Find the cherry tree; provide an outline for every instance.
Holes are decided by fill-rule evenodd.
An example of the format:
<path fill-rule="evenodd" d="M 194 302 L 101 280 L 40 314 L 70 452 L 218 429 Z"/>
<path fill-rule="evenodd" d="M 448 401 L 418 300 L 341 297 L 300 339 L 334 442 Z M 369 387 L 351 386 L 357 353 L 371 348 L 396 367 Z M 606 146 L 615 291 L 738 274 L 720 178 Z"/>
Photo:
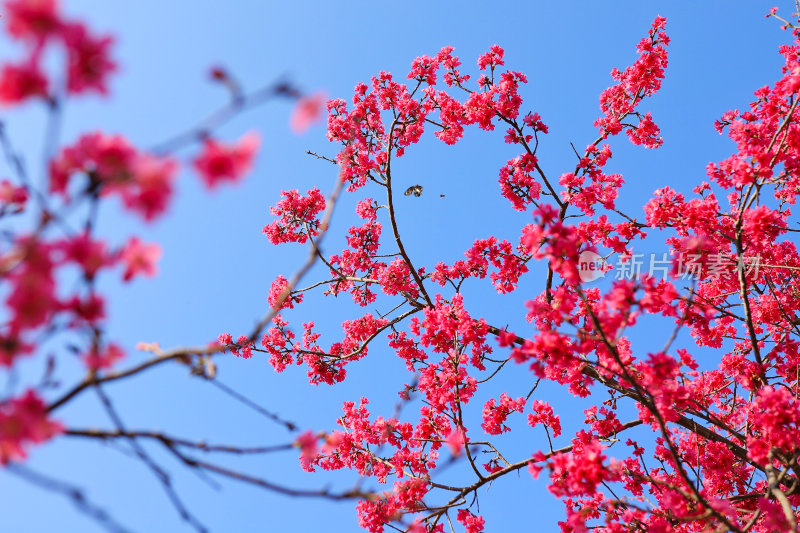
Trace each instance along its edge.
<path fill-rule="evenodd" d="M 616 208 L 623 177 L 604 170 L 612 154 L 612 139 L 623 132 L 631 143 L 654 149 L 664 142 L 646 101 L 658 92 L 668 63 L 666 20 L 658 16 L 637 47 L 638 59 L 629 67 L 611 72 L 616 83 L 601 93 L 597 137 L 576 152 L 576 165 L 553 175 L 540 165 L 540 141 L 549 129 L 538 113 L 525 111 L 518 87 L 528 81 L 523 73 L 506 69 L 503 49 L 496 45 L 477 59 L 478 72 L 465 69 L 451 47 L 414 60 L 410 72 L 399 80 L 386 71 L 357 86 L 352 101 L 329 101 L 328 138 L 342 146 L 334 160 L 348 193 L 361 195 L 356 210 L 364 224 L 348 229 L 347 249 L 328 256 L 318 246 L 327 223 L 318 217 L 326 205 L 319 190 L 287 191 L 272 212 L 279 218 L 263 230 L 273 244 L 310 242 L 331 275 L 305 287 L 277 278 L 270 302 L 281 312 L 258 344 L 224 335 L 219 340 L 241 358 L 264 352 L 278 373 L 295 363 L 306 367 L 310 383 L 331 385 L 346 380 L 348 366 L 363 358 L 380 338 L 404 361 L 410 377 L 400 395 L 414 415 L 396 416 L 370 412 L 368 398 L 345 403 L 338 429 L 306 433 L 298 440 L 304 469 L 350 470 L 388 486 L 357 503 L 360 525 L 374 533 L 391 527 L 406 531 L 484 530 L 477 504 L 479 493 L 492 482 L 521 470 L 547 478 L 549 491 L 566 505 L 563 531 L 795 531 L 797 527 L 798 376 L 795 272 L 799 266 L 795 245 L 784 236 L 793 229 L 789 219 L 798 188 L 797 101 L 800 78 L 800 41 L 780 48 L 786 64 L 777 83 L 758 90 L 747 111 L 728 111 L 715 125 L 736 143 L 736 153 L 706 169 L 709 181 L 698 184 L 690 199 L 665 186 L 646 205 L 644 221 Z M 468 127 L 504 131 L 504 141 L 520 151 L 499 170 L 500 191 L 514 209 L 533 215 L 514 241 L 481 235 L 456 263 L 419 264 L 408 252 L 397 216 L 396 161 L 421 140 L 425 128 L 446 145 L 456 144 Z M 463 293 L 472 279 L 487 280 L 500 294 L 515 291 L 536 261 L 546 261 L 542 293 L 528 302 L 528 319 L 536 328 L 519 333 L 486 321 Z M 389 311 L 376 316 L 370 312 L 342 322 L 343 339 L 324 342 L 309 319 L 291 320 L 301 312 L 303 298 L 316 289 L 333 298 L 348 295 L 361 307 L 390 298 Z M 577 397 L 591 398 L 584 425 L 559 448 L 553 442 L 563 433 L 558 408 L 536 394 L 542 380 L 559 383 Z M 635 260 L 634 244 L 648 233 L 663 238 L 672 259 L 662 278 L 625 267 Z M 519 429 L 520 420 L 545 431 L 549 447 L 534 449 L 522 457 L 509 457 L 491 437 Z M 675 327 L 664 343 L 635 354 L 627 333 L 648 315 L 662 316 Z M 510 390 L 475 407 L 478 390 L 510 372 L 530 372 L 529 391 Z M 464 484 L 439 482 L 436 469 L 458 456 L 474 476 Z M 586 284 L 590 264 L 605 272 L 618 257 L 620 274 L 607 288 Z M 675 337 L 685 328 L 696 342 L 693 349 L 675 348 Z M 698 355 L 703 348 L 715 349 L 716 363 L 701 370 Z M 646 425 L 654 438 L 632 436 L 631 429 Z M 467 412 L 479 409 L 483 421 L 477 428 Z M 797 39 L 798 27 L 781 19 Z M 404 192 L 420 195 L 419 185 Z"/>
<path fill-rule="evenodd" d="M 215 343 L 188 351 L 162 352 L 157 343 L 142 343 L 138 348 L 151 356 L 130 358 L 133 347 L 122 346 L 107 329 L 107 278 L 125 283 L 157 275 L 162 246 L 134 236 L 120 242 L 111 242 L 98 233 L 100 205 L 114 205 L 145 223 L 154 223 L 164 216 L 174 199 L 181 162 L 178 151 L 191 152 L 186 165 L 209 191 L 238 182 L 250 172 L 260 145 L 260 135 L 254 131 L 233 140 L 217 138 L 214 132 L 242 112 L 281 98 L 296 102 L 288 123 L 293 131 L 300 134 L 323 115 L 324 97 L 321 93 L 305 95 L 288 79 L 280 79 L 250 92 L 222 66 L 210 68 L 209 79 L 228 93 L 229 102 L 194 125 L 144 150 L 121 134 L 89 130 L 67 143 L 58 139 L 65 106 L 84 96 L 107 96 L 110 78 L 120 69 L 113 55 L 114 38 L 67 16 L 56 0 L 9 0 L 1 10 L 5 34 L 19 45 L 21 57 L 5 61 L 0 70 L 0 105 L 9 111 L 37 105 L 47 112 L 47 131 L 43 133 L 45 160 L 43 176 L 36 175 L 4 123 L 0 123 L 0 150 L 13 176 L 0 181 L 0 216 L 3 224 L 1 252 L 4 319 L 0 337 L 0 368 L 5 382 L 0 404 L 0 468 L 71 500 L 79 510 L 109 530 L 126 531 L 125 527 L 90 499 L 80 486 L 26 467 L 30 449 L 57 437 L 124 442 L 132 453 L 153 475 L 182 519 L 199 531 L 207 530 L 183 501 L 169 474 L 140 441 L 156 441 L 174 452 L 175 457 L 188 467 L 284 491 L 283 486 L 212 464 L 199 462 L 183 452 L 248 455 L 292 449 L 292 444 L 261 447 L 207 443 L 206 439 L 185 439 L 156 429 L 129 429 L 106 387 L 174 362 L 186 366 L 193 376 L 212 382 L 216 366 L 210 356 L 223 348 Z M 108 430 L 73 426 L 60 415 L 64 408 L 91 394 L 114 428 Z M 247 398 L 215 381 L 216 386 L 245 405 L 252 405 Z M 262 409 L 266 417 L 291 428 L 291 424 Z M 34 370 L 25 364 L 32 359 L 41 360 Z"/>
<path fill-rule="evenodd" d="M 6 319 L 0 361 L 10 372 L 25 358 L 41 357 L 45 346 L 78 353 L 86 371 L 82 380 L 65 387 L 52 384 L 59 354 L 42 377 L 18 388 L 0 403 L 0 462 L 36 484 L 49 482 L 24 468 L 29 450 L 64 436 L 121 442 L 158 478 L 174 508 L 192 528 L 206 530 L 142 442 L 157 442 L 185 467 L 292 496 L 354 500 L 359 523 L 367 532 L 491 531 L 479 508 L 490 486 L 521 475 L 543 485 L 565 508 L 561 531 L 797 531 L 800 424 L 797 272 L 800 268 L 790 211 L 800 190 L 800 25 L 773 9 L 766 15 L 779 21 L 793 40 L 779 50 L 786 64 L 745 109 L 726 112 L 714 126 L 735 143 L 731 156 L 709 164 L 691 196 L 660 186 L 644 206 L 644 217 L 619 207 L 624 176 L 607 170 L 615 145 L 629 142 L 646 149 L 659 149 L 664 139 L 647 102 L 658 93 L 667 70 L 669 43 L 667 19 L 657 16 L 637 46 L 633 64 L 612 71 L 613 84 L 601 93 L 595 136 L 576 146 L 572 163 L 548 162 L 544 141 L 553 120 L 527 108 L 519 93 L 529 78 L 506 63 L 504 49 L 495 44 L 468 68 L 450 46 L 412 60 L 410 71 L 397 77 L 385 71 L 358 85 L 350 100 L 303 94 L 285 81 L 248 94 L 224 68 L 211 75 L 231 92 L 231 103 L 202 123 L 146 151 L 120 136 L 96 132 L 48 150 L 47 189 L 36 188 L 6 134 L 0 145 L 16 170 L 15 180 L 2 182 L 3 217 L 18 219 L 1 250 Z M 94 237 L 97 204 L 115 197 L 132 215 L 155 221 L 169 205 L 178 164 L 171 154 L 190 145 L 193 171 L 210 190 L 241 179 L 250 170 L 260 139 L 254 132 L 232 141 L 215 138 L 214 130 L 233 115 L 277 96 L 298 100 L 290 128 L 302 132 L 327 106 L 327 135 L 337 153 L 310 152 L 337 177 L 331 191 L 285 189 L 262 232 L 272 245 L 307 247 L 306 263 L 274 281 L 268 297 L 269 311 L 252 327 L 201 346 L 171 349 L 142 342 L 145 361 L 126 365 L 126 352 L 103 327 L 104 301 L 95 284 L 99 274 L 121 266 L 123 281 L 154 275 L 161 248 L 136 238 L 115 245 Z M 287 444 L 257 448 L 197 441 L 160 431 L 129 429 L 105 389 L 166 364 L 186 365 L 196 377 L 216 384 L 216 362 L 227 357 L 267 361 L 278 373 L 303 370 L 312 386 L 329 387 L 348 381 L 348 372 L 369 358 L 396 356 L 406 371 L 403 388 L 385 391 L 397 405 L 391 413 L 371 407 L 376 398 L 352 398 L 327 428 L 289 422 L 229 388 L 226 392 L 294 434 Z M 402 223 L 401 199 L 436 193 L 402 174 L 402 158 L 425 143 L 457 145 L 471 127 L 512 147 L 516 156 L 498 163 L 499 193 L 525 219 L 513 236 L 478 235 L 460 260 L 419 258 Z M 39 100 L 57 114 L 67 96 L 103 91 L 116 66 L 110 54 L 111 40 L 63 17 L 53 1 L 14 0 L 6 5 L 6 31 L 27 46 L 27 57 L 0 70 L 0 102 L 11 106 Z M 262 474 L 234 469 L 198 454 L 260 454 L 294 449 L 304 471 L 351 471 L 356 483 L 350 490 L 298 490 Z M 501 295 L 537 289 L 525 306 L 527 326 L 493 322 L 498 312 L 472 305 L 474 288 L 485 284 Z M 59 417 L 59 408 L 92 393 L 114 426 L 110 429 L 77 428 Z M 335 204 L 351 198 L 360 222 L 347 230 L 345 249 L 328 250 Z M 329 298 L 345 318 L 336 339 L 322 334 L 308 300 Z M 43 69 L 41 51 L 58 46 L 68 59 L 64 87 L 56 87 Z M 562 388 L 587 406 L 578 421 L 544 392 Z M 79 494 L 65 489 L 81 509 L 112 531 L 122 527 Z M 643 258 L 637 247 L 647 242 L 663 244 L 662 256 Z M 635 330 L 648 328 L 646 349 L 630 342 Z"/>

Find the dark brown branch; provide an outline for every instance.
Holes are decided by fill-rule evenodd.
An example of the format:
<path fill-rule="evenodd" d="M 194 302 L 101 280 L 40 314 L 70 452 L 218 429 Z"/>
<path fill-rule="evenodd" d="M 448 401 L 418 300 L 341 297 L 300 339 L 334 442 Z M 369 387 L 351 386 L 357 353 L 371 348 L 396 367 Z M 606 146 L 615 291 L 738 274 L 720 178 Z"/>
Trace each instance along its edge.
<path fill-rule="evenodd" d="M 162 486 L 174 508 L 182 519 L 193 527 L 199 533 L 208 533 L 208 529 L 202 524 L 197 519 L 188 509 L 180 498 L 172 484 L 171 478 L 146 452 L 133 437 L 126 437 L 136 456 L 151 470 Z M 94 389 L 99 397 L 104 408 L 119 432 L 124 434 L 128 433 L 125 429 L 121 418 L 114 407 L 109 397 L 105 394 L 100 385 L 95 385 Z"/>
<path fill-rule="evenodd" d="M 129 533 L 129 531 L 119 524 L 104 510 L 91 502 L 80 488 L 74 486 L 53 478 L 44 475 L 19 464 L 11 463 L 5 467 L 4 471 L 20 478 L 47 491 L 59 494 L 69 499 L 78 511 L 88 516 L 104 529 L 114 533 Z"/>
<path fill-rule="evenodd" d="M 271 446 L 253 447 L 242 447 L 227 445 L 213 445 L 203 441 L 194 441 L 168 435 L 157 431 L 126 430 L 68 429 L 62 433 L 66 436 L 86 438 L 101 440 L 126 439 L 135 439 L 139 438 L 158 441 L 167 446 L 177 446 L 191 448 L 205 452 L 216 452 L 234 454 L 262 454 L 290 450 L 295 447 L 292 443 Z"/>
<path fill-rule="evenodd" d="M 220 127 L 232 119 L 237 115 L 277 97 L 296 98 L 301 94 L 285 81 L 275 81 L 247 95 L 237 95 L 226 105 L 212 113 L 189 129 L 157 144 L 149 149 L 156 154 L 163 154 L 172 152 L 186 145 L 200 140 L 214 130 Z"/>

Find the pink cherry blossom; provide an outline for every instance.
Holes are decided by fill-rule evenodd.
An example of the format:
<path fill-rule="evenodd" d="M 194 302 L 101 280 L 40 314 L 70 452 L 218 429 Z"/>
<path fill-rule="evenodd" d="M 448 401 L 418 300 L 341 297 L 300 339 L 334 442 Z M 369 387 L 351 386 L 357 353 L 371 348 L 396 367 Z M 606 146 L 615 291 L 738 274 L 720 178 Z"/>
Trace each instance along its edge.
<path fill-rule="evenodd" d="M 123 278 L 126 282 L 139 275 L 143 275 L 147 277 L 154 277 L 157 273 L 157 262 L 161 258 L 162 252 L 161 247 L 157 244 L 145 244 L 137 237 L 132 237 L 122 250 L 120 259 L 125 267 Z"/>
<path fill-rule="evenodd" d="M 4 3 L 7 29 L 9 34 L 15 38 L 37 42 L 57 34 L 60 30 L 62 23 L 57 0 L 11 0 Z"/>
<path fill-rule="evenodd" d="M 289 124 L 292 131 L 296 134 L 303 134 L 316 122 L 320 120 L 327 100 L 327 95 L 323 92 L 316 92 L 314 94 L 302 97 L 297 102 L 291 115 Z"/>
<path fill-rule="evenodd" d="M 27 62 L 18 65 L 7 63 L 0 68 L 0 104 L 7 106 L 16 105 L 34 97 L 46 97 L 48 93 L 49 82 L 36 63 Z"/>
<path fill-rule="evenodd" d="M 84 355 L 83 360 L 86 366 L 93 371 L 109 369 L 114 366 L 117 362 L 125 357 L 125 352 L 119 345 L 112 343 L 102 349 L 94 348 L 88 353 Z"/>
<path fill-rule="evenodd" d="M 90 35 L 89 31 L 83 23 L 71 23 L 63 26 L 62 33 L 67 50 L 68 63 L 67 88 L 69 92 L 76 94 L 92 91 L 104 95 L 108 94 L 108 77 L 117 70 L 117 66 L 110 56 L 110 49 L 113 44 L 113 38 L 109 36 L 97 37 Z"/>
<path fill-rule="evenodd" d="M 206 139 L 203 144 L 203 151 L 194 159 L 194 167 L 204 183 L 209 189 L 213 189 L 225 182 L 236 182 L 242 179 L 253 167 L 255 156 L 260 144 L 260 137 L 254 132 L 250 132 L 232 144 L 226 144 L 211 138 Z"/>
<path fill-rule="evenodd" d="M 304 470 L 309 471 L 315 471 L 312 465 L 312 461 L 316 459 L 318 454 L 318 438 L 312 431 L 308 430 L 300 435 L 295 442 L 296 446 L 300 448 L 301 452 L 300 461 Z"/>
<path fill-rule="evenodd" d="M 63 425 L 49 418 L 44 401 L 33 390 L 29 390 L 20 396 L 0 403 L 0 465 L 5 465 L 12 461 L 21 461 L 27 457 L 27 451 L 30 445 L 44 442 L 63 432 Z"/>

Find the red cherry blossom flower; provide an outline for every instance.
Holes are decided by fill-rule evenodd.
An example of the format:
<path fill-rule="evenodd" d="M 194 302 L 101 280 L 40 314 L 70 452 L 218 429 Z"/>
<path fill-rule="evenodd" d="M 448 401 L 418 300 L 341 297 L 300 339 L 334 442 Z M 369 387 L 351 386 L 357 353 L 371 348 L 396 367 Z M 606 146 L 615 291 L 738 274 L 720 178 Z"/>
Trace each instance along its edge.
<path fill-rule="evenodd" d="M 213 189 L 223 182 L 237 182 L 252 169 L 255 157 L 260 144 L 259 136 L 251 131 L 234 144 L 226 144 L 210 138 L 204 141 L 203 150 L 194 161 L 194 167 L 204 183 L 209 189 Z"/>
<path fill-rule="evenodd" d="M 145 244 L 137 237 L 132 237 L 123 249 L 121 253 L 121 260 L 125 267 L 123 278 L 126 282 L 141 274 L 148 277 L 154 277 L 157 273 L 157 262 L 160 258 L 162 254 L 161 247 L 157 244 Z"/>
<path fill-rule="evenodd" d="M 292 131 L 298 135 L 306 132 L 313 124 L 321 119 L 327 99 L 325 92 L 318 92 L 311 95 L 300 98 L 297 103 L 291 115 L 289 124 Z"/>

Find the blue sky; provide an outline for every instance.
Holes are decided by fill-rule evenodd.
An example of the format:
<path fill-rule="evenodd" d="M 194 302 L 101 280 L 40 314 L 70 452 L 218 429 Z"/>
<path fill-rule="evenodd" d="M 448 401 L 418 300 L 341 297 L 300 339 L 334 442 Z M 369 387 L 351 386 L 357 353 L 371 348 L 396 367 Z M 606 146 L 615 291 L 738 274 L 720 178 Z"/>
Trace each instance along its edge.
<path fill-rule="evenodd" d="M 121 66 L 108 99 L 84 98 L 66 107 L 62 143 L 94 129 L 124 133 L 144 148 L 180 131 L 225 102 L 226 92 L 206 80 L 209 66 L 222 63 L 250 90 L 286 74 L 304 89 L 349 99 L 354 85 L 385 69 L 403 78 L 413 58 L 452 44 L 470 72 L 478 55 L 496 43 L 506 48 L 506 67 L 529 74 L 522 107 L 539 113 L 551 129 L 539 152 L 544 170 L 556 176 L 574 164 L 570 141 L 580 148 L 594 139 L 599 93 L 610 84 L 610 68 L 628 66 L 635 58 L 634 48 L 658 13 L 669 18 L 670 64 L 661 93 L 645 104 L 664 133 L 665 147 L 655 151 L 630 146 L 623 138 L 613 142 L 610 168 L 626 177 L 620 204 L 637 217 L 650 192 L 667 184 L 686 192 L 704 178 L 705 164 L 728 156 L 733 145 L 715 132 L 711 124 L 728 108 L 745 108 L 756 88 L 778 79 L 781 59 L 776 50 L 789 36 L 764 15 L 772 2 L 512 2 L 479 3 L 287 2 L 186 0 L 121 2 L 65 1 L 65 11 L 118 38 L 114 54 Z M 309 149 L 332 156 L 336 150 L 318 126 L 300 138 L 288 132 L 289 102 L 277 102 L 241 116 L 218 132 L 222 139 L 234 139 L 254 128 L 262 133 L 262 147 L 255 170 L 244 183 L 208 195 L 193 174 L 184 171 L 171 212 L 155 225 L 142 225 L 110 204 L 100 210 L 102 233 L 118 241 L 133 233 L 163 246 L 159 277 L 126 285 L 106 284 L 111 296 L 109 333 L 130 350 L 129 364 L 145 357 L 132 349 L 138 341 L 158 341 L 165 347 L 208 342 L 222 332 L 245 333 L 265 311 L 267 290 L 277 274 L 290 275 L 305 257 L 305 248 L 271 246 L 261 232 L 282 189 L 332 188 L 336 170 L 304 154 Z M 457 260 L 475 239 L 495 234 L 513 241 L 530 215 L 513 212 L 499 193 L 497 171 L 513 154 L 499 133 L 470 131 L 460 145 L 448 148 L 430 135 L 397 163 L 396 172 L 402 184 L 425 186 L 423 197 L 400 199 L 400 223 L 411 251 L 426 265 Z M 188 437 L 256 445 L 287 442 L 289 434 L 174 366 L 108 388 L 130 428 L 165 428 Z M 344 401 L 369 396 L 377 413 L 389 415 L 404 382 L 399 361 L 385 348 L 375 347 L 368 359 L 351 368 L 349 381 L 336 387 L 310 387 L 299 368 L 277 376 L 263 358 L 221 361 L 219 380 L 300 425 L 315 429 L 332 428 Z M 62 438 L 33 451 L 29 467 L 86 488 L 88 497 L 133 531 L 187 531 L 152 475 L 140 463 L 108 446 Z M 287 498 L 225 481 L 217 491 L 153 447 L 152 454 L 174 473 L 176 486 L 198 518 L 213 531 L 360 531 L 352 504 Z M 2 530 L 12 532 L 95 531 L 98 527 L 64 500 L 0 472 Z M 496 483 L 480 500 L 489 533 L 534 525 L 538 531 L 554 531 L 563 510 L 540 483 L 523 476 Z M 499 298 L 487 284 L 473 283 L 468 289 L 470 309 L 496 325 L 515 324 L 524 333 L 524 301 L 541 291 L 541 278 L 533 278 L 515 294 Z M 302 474 L 294 452 L 232 462 L 233 466 L 297 487 L 350 486 L 355 477 Z M 36 106 L 1 114 L 10 134 L 37 168 L 44 114 Z M 332 342 L 339 322 L 361 315 L 349 302 L 312 299 L 291 320 L 316 320 Z M 92 396 L 60 412 L 68 425 L 111 427 Z M 342 249 L 356 199 L 348 196 L 341 202 L 326 245 L 328 254 Z M 583 407 L 556 388 L 544 386 L 541 392 L 555 402 L 568 429 Z M 523 368 L 489 393 L 520 395 L 531 380 Z M 521 429 L 517 438 L 503 441 L 521 453 L 541 443 L 542 434 Z M 0 44 L 3 61 L 20 53 L 5 39 Z M 775 1 L 787 15 L 793 5 Z M 307 279 L 324 275 L 318 268 Z"/>

